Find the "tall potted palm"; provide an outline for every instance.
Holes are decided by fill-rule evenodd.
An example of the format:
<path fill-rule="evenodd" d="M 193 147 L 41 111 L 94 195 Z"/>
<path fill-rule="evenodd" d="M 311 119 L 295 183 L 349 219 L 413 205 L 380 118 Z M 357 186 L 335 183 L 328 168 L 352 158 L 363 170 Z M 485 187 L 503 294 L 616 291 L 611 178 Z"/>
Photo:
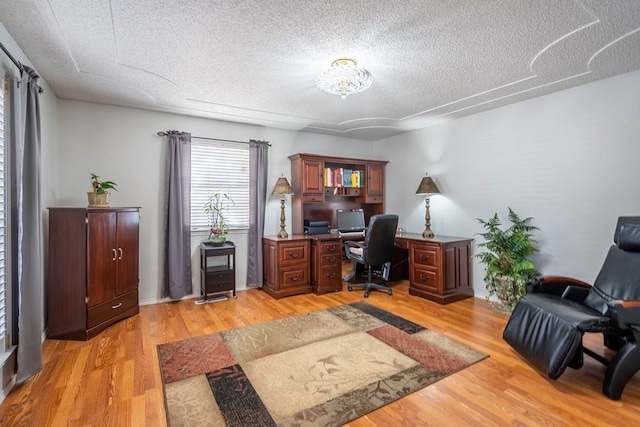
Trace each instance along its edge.
<path fill-rule="evenodd" d="M 486 249 L 474 255 L 485 265 L 485 282 L 489 297 L 496 296 L 501 303 L 493 307 L 498 311 L 510 313 L 517 302 L 526 292 L 526 283 L 540 274 L 530 257 L 538 251 L 532 232 L 539 229 L 531 224 L 533 217 L 521 218 L 510 207 L 508 217 L 511 224 L 508 228 L 501 228 L 501 222 L 496 212 L 490 220 L 476 219 L 486 230 L 482 233 L 476 233 L 485 240 L 476 246 Z"/>

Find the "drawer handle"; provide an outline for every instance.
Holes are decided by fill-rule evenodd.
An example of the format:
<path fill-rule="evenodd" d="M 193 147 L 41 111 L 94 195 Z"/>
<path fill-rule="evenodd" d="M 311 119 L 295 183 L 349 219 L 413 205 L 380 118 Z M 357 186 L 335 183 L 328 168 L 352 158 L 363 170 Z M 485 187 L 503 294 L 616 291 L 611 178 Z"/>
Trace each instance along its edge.
<path fill-rule="evenodd" d="M 290 276 L 290 280 L 295 281 L 299 280 L 300 276 L 298 275 L 294 276 Z"/>
<path fill-rule="evenodd" d="M 332 246 L 327 246 L 327 251 L 330 252 L 335 252 L 336 248 L 336 246 L 334 245 Z"/>
<path fill-rule="evenodd" d="M 300 255 L 299 251 L 295 251 L 297 252 L 290 252 L 290 257 L 294 258 L 298 258 Z"/>
<path fill-rule="evenodd" d="M 117 304 L 113 306 L 112 305 L 112 309 L 116 309 L 120 307 L 121 305 L 122 307 L 122 302 L 121 302 Z"/>
<path fill-rule="evenodd" d="M 421 254 L 419 257 L 420 261 L 425 261 L 429 260 L 430 257 L 429 256 L 425 256 Z"/>
<path fill-rule="evenodd" d="M 336 257 L 335 256 L 331 256 L 333 257 L 328 258 L 329 262 L 333 263 L 334 262 L 336 261 Z"/>
<path fill-rule="evenodd" d="M 430 276 L 425 276 L 422 274 L 420 274 L 420 279 L 423 281 L 428 281 L 430 278 Z"/>
<path fill-rule="evenodd" d="M 332 279 L 336 277 L 336 273 L 335 272 L 331 272 L 333 273 L 327 274 L 327 277 L 331 279 Z"/>

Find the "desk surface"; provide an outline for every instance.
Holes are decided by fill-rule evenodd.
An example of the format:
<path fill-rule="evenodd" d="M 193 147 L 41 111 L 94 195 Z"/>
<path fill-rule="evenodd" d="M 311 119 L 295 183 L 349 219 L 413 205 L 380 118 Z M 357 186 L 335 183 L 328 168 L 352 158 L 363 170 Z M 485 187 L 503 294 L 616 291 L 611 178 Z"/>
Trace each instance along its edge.
<path fill-rule="evenodd" d="M 448 236 L 443 236 L 437 235 L 432 238 L 425 238 L 419 233 L 402 233 L 396 235 L 396 241 L 419 241 L 426 242 L 445 243 L 465 241 L 470 241 L 475 240 L 471 238 Z M 336 233 L 329 234 L 321 234 L 313 235 L 295 234 L 285 238 L 279 238 L 276 236 L 264 236 L 266 239 L 282 241 L 291 240 L 293 241 L 298 240 L 332 240 L 336 239 L 351 240 L 350 238 L 342 239 L 340 235 Z"/>

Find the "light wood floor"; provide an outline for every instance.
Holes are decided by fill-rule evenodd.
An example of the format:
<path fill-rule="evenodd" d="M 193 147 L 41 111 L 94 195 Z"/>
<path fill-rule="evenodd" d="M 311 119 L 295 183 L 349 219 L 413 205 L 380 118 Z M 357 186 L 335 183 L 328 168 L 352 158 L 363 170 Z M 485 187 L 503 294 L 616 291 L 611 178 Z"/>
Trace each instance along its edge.
<path fill-rule="evenodd" d="M 139 315 L 116 324 L 88 342 L 48 340 L 44 343 L 44 370 L 10 393 L 0 407 L 0 425 L 5 426 L 165 426 L 164 403 L 156 350 L 158 344 L 363 300 L 362 290 L 349 291 L 319 296 L 311 294 L 275 300 L 260 290 L 239 291 L 237 299 L 197 306 L 192 300 L 141 307 Z M 580 371 L 569 370 L 558 380 L 552 381 L 536 372 L 518 357 L 500 337 L 508 317 L 493 312 L 485 300 L 474 298 L 443 306 L 408 294 L 407 281 L 394 284 L 394 295 L 390 296 L 383 292 L 372 292 L 367 302 L 416 322 L 489 354 L 489 358 L 352 422 L 349 426 L 404 426 L 511 425 L 544 426 L 637 425 L 640 419 L 640 375 L 636 375 L 627 386 L 621 401 L 612 401 L 601 394 L 604 367 L 588 358 Z M 587 341 L 601 349 L 599 336 Z"/>

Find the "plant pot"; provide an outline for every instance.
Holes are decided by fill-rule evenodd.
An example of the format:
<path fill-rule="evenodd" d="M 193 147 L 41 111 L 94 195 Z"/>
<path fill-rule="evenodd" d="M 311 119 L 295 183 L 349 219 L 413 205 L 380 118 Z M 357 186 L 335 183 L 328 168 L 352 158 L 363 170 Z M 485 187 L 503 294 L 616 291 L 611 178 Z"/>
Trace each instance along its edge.
<path fill-rule="evenodd" d="M 110 193 L 106 192 L 102 194 L 99 194 L 92 191 L 87 192 L 89 207 L 109 207 L 109 199 Z"/>
<path fill-rule="evenodd" d="M 495 295 L 498 299 L 499 303 L 493 302 L 492 306 L 494 310 L 501 313 L 510 314 L 521 296 L 514 277 L 503 275 L 497 275 L 493 277 L 493 283 L 491 283 L 491 287 L 487 287 L 488 289 L 492 289 Z"/>
<path fill-rule="evenodd" d="M 213 246 L 221 246 L 225 243 L 226 239 L 226 236 L 211 236 L 209 240 Z"/>

